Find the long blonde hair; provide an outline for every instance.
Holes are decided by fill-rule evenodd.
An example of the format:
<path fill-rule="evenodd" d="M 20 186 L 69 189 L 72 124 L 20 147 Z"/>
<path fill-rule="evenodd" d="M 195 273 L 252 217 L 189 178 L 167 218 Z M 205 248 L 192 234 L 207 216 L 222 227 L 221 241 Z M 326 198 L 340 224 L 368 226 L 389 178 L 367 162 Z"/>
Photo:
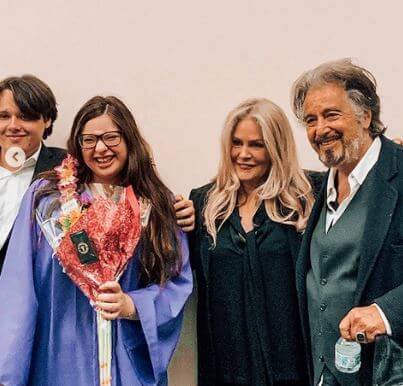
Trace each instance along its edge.
<path fill-rule="evenodd" d="M 229 217 L 237 204 L 238 192 L 241 186 L 233 166 L 231 159 L 232 136 L 239 122 L 247 118 L 253 119 L 261 129 L 264 142 L 270 158 L 270 166 L 267 178 L 256 190 L 259 202 L 264 201 L 267 214 L 275 222 L 292 225 L 299 231 L 304 229 L 313 204 L 313 198 L 311 186 L 298 163 L 295 143 L 289 121 L 280 107 L 266 99 L 249 99 L 240 104 L 228 114 L 223 128 L 221 142 L 221 156 L 218 173 L 213 186 L 208 193 L 207 202 L 203 213 L 207 230 L 213 239 L 213 244 L 216 244 L 217 234 L 221 226 Z M 216 220 L 221 220 L 218 228 Z"/>

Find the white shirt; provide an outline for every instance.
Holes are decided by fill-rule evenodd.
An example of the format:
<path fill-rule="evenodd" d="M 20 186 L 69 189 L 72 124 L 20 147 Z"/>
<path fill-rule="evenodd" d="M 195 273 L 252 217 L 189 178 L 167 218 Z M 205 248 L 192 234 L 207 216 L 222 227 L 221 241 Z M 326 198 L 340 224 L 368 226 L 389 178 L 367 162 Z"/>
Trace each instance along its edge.
<path fill-rule="evenodd" d="M 367 151 L 348 177 L 348 181 L 350 189 L 350 193 L 348 197 L 344 199 L 336 209 L 333 208 L 331 203 L 337 202 L 337 191 L 334 185 L 334 181 L 336 172 L 335 168 L 330 169 L 329 177 L 327 183 L 327 197 L 326 204 L 327 202 L 326 225 L 326 233 L 328 232 L 331 226 L 335 224 L 342 215 L 365 180 L 368 174 L 378 160 L 381 149 L 381 142 L 378 136 L 376 137 Z"/>
<path fill-rule="evenodd" d="M 350 189 L 350 193 L 348 197 L 344 199 L 336 209 L 331 204 L 337 201 L 337 191 L 335 187 L 334 182 L 336 172 L 335 168 L 330 169 L 329 176 L 327 183 L 327 198 L 326 202 L 327 206 L 326 221 L 326 233 L 329 231 L 330 227 L 336 223 L 342 215 L 365 180 L 368 174 L 376 163 L 379 157 L 382 145 L 379 137 L 376 137 L 367 151 L 348 177 L 348 181 Z M 387 334 L 392 335 L 391 327 L 385 315 L 380 307 L 375 303 L 379 312 L 386 327 Z"/>
<path fill-rule="evenodd" d="M 13 226 L 15 220 L 23 197 L 31 182 L 34 172 L 35 166 L 37 162 L 41 148 L 41 145 L 38 150 L 33 155 L 26 159 L 23 165 L 17 171 L 11 171 L 0 166 L 0 249 L 3 247 Z"/>

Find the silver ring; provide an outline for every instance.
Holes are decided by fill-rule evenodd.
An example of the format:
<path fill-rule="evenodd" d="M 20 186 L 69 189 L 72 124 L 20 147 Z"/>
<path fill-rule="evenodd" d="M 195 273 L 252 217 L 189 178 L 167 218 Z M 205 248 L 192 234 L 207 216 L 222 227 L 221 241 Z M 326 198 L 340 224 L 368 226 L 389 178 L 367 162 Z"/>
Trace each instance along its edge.
<path fill-rule="evenodd" d="M 356 335 L 356 342 L 362 344 L 363 344 L 367 343 L 367 338 L 365 332 L 357 332 Z"/>

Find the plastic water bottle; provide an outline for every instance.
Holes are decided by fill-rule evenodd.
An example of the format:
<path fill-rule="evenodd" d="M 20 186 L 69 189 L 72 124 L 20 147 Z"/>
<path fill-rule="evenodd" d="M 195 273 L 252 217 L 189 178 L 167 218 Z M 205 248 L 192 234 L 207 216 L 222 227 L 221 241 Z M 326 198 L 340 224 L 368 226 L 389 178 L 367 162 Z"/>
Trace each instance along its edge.
<path fill-rule="evenodd" d="M 340 337 L 336 343 L 335 348 L 335 366 L 340 372 L 347 373 L 353 373 L 357 372 L 360 368 L 361 364 L 361 345 L 354 341 L 348 341 Z"/>

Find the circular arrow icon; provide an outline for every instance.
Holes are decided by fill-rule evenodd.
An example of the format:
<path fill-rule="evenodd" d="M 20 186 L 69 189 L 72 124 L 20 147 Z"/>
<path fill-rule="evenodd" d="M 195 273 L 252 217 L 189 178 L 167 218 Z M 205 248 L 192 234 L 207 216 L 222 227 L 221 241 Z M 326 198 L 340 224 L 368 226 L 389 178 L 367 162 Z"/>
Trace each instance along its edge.
<path fill-rule="evenodd" d="M 19 147 L 13 146 L 8 149 L 5 154 L 5 160 L 10 167 L 15 168 L 21 167 L 24 163 L 26 159 L 26 157 L 25 153 L 23 149 Z"/>

